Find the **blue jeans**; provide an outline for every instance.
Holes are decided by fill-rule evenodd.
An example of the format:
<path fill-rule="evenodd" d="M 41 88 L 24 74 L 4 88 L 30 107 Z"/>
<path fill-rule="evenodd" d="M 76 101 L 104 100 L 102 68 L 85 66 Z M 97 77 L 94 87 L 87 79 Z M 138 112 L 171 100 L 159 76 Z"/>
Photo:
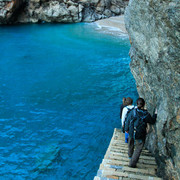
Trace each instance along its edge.
<path fill-rule="evenodd" d="M 125 143 L 128 143 L 128 139 L 129 135 L 126 131 L 125 133 Z"/>

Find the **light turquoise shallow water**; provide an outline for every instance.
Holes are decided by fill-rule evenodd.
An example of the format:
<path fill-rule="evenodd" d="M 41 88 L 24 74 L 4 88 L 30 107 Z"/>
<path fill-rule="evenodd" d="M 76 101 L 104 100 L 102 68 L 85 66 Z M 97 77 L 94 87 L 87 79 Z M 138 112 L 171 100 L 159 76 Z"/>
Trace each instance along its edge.
<path fill-rule="evenodd" d="M 122 97 L 132 96 L 134 100 L 138 97 L 135 82 L 130 72 L 129 65 L 130 60 L 128 53 L 130 46 L 127 38 L 123 38 L 104 34 L 97 32 L 95 26 L 91 24 L 71 24 L 67 25 L 49 24 L 43 24 L 41 25 L 0 26 L 0 134 L 0 175 L 1 179 L 48 179 L 75 180 L 83 179 L 91 180 L 96 173 L 107 148 L 115 127 L 120 127 L 119 112 L 119 107 Z"/>

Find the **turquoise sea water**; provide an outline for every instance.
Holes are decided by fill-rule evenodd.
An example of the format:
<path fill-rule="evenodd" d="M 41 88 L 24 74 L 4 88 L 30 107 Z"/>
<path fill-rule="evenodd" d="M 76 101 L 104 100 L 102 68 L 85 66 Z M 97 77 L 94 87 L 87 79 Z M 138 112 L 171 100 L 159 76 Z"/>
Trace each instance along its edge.
<path fill-rule="evenodd" d="M 67 25 L 51 24 L 44 24 L 40 25 L 32 25 L 4 26 L 0 27 L 0 134 L 0 179 L 14 179 L 18 180 L 25 179 L 52 180 L 56 179 L 63 180 L 91 180 L 95 176 L 110 141 L 113 131 L 115 127 L 120 127 L 119 112 L 119 107 L 123 96 L 130 96 L 135 100 L 138 96 L 136 91 L 135 82 L 130 72 L 129 65 L 130 59 L 128 55 L 130 46 L 127 38 L 123 38 L 104 34 L 97 31 L 95 25 L 89 24 L 71 24 Z"/>

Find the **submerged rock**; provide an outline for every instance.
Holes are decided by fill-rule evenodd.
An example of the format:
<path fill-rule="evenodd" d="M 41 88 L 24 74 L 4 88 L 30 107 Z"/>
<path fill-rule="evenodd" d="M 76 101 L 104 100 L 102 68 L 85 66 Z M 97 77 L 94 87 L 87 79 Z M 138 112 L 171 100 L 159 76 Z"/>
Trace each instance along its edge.
<path fill-rule="evenodd" d="M 147 108 L 152 113 L 156 106 L 158 110 L 157 124 L 151 127 L 151 132 L 148 137 L 146 145 L 155 155 L 159 165 L 159 174 L 163 176 L 166 179 L 180 179 L 180 146 L 179 142 L 180 138 L 180 59 L 179 61 L 180 53 L 180 1 L 175 0 L 165 1 L 148 0 L 139 2 L 138 0 L 131 0 L 126 10 L 125 19 L 126 27 L 129 34 L 131 45 L 130 55 L 132 60 L 130 65 L 132 73 L 136 81 L 137 87 L 140 97 L 144 97 L 147 103 Z"/>
<path fill-rule="evenodd" d="M 91 22 L 103 18 L 105 18 L 116 15 L 120 15 L 124 10 L 128 2 L 124 0 L 47 0 L 49 1 L 41 0 L 28 0 L 24 2 L 21 0 L 11 1 L 13 0 L 2 0 L 0 3 L 0 24 L 17 23 L 29 23 L 27 22 L 35 23 L 44 21 L 47 22 L 63 22 L 67 23 L 72 22 L 82 22 L 80 21 Z"/>
<path fill-rule="evenodd" d="M 35 165 L 34 172 L 42 172 L 48 169 L 51 169 L 51 166 L 53 162 L 59 159 L 60 159 L 60 150 L 61 152 L 60 144 L 55 143 L 51 143 L 53 144 L 49 145 L 44 149 L 43 150 L 36 158 L 36 163 Z"/>

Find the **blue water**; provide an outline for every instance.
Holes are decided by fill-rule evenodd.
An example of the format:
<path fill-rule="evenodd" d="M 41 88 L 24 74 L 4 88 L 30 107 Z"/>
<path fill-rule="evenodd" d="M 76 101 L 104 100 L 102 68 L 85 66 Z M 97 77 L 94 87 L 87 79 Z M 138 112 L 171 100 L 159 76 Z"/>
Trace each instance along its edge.
<path fill-rule="evenodd" d="M 67 25 L 51 24 L 43 24 L 41 25 L 32 25 L 4 26 L 0 27 L 0 134 L 0 179 L 14 179 L 18 180 L 25 179 L 52 180 L 56 179 L 65 180 L 91 180 L 95 175 L 106 151 L 115 127 L 120 127 L 119 112 L 119 107 L 122 97 L 131 96 L 134 100 L 138 97 L 136 89 L 135 82 L 130 72 L 129 65 L 130 59 L 128 55 L 130 46 L 128 38 L 123 38 L 104 34 L 97 31 L 95 25 L 89 24 L 71 24 Z"/>

